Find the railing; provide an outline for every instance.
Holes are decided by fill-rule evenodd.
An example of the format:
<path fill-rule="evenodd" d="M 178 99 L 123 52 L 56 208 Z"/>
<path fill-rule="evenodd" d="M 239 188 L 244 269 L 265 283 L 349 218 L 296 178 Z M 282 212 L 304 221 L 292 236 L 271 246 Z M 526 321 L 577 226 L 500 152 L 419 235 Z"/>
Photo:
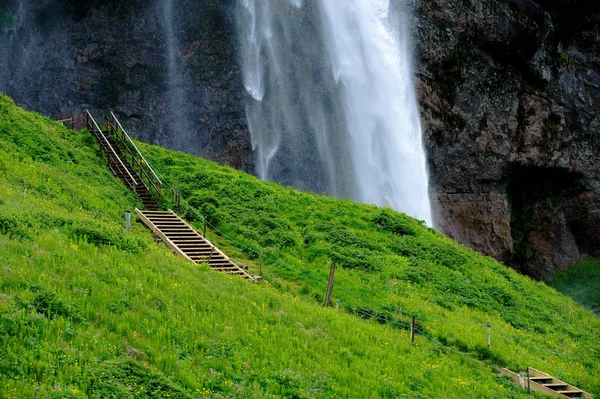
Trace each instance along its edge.
<path fill-rule="evenodd" d="M 137 172 L 141 180 L 159 201 L 161 197 L 162 182 L 152 168 L 120 123 L 112 111 L 106 118 L 106 124 L 110 133 L 122 152 L 122 154 Z"/>
<path fill-rule="evenodd" d="M 112 170 L 112 165 L 110 165 L 111 160 L 120 164 L 123 170 L 126 172 L 130 179 L 128 183 L 134 190 L 138 183 L 137 181 L 123 162 L 119 156 L 117 152 L 110 143 L 102 130 L 98 125 L 88 110 L 86 110 L 86 119 L 88 130 L 95 132 L 99 139 L 100 144 L 103 148 L 108 157 L 109 164 Z M 113 168 L 113 172 L 117 173 L 116 172 Z"/>

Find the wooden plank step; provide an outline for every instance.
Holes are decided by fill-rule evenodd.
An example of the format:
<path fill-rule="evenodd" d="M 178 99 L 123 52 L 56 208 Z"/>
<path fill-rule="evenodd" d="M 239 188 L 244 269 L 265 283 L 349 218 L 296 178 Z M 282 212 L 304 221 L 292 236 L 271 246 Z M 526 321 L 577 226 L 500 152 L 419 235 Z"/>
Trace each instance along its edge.
<path fill-rule="evenodd" d="M 212 255 L 208 254 L 202 255 L 198 255 L 188 254 L 186 251 L 186 255 L 193 259 L 203 259 L 207 261 L 208 261 L 210 257 L 210 263 L 221 262 L 229 262 L 228 258 L 227 258 L 222 255 Z"/>
<path fill-rule="evenodd" d="M 565 383 L 546 383 L 548 384 L 543 384 L 543 386 L 556 390 L 559 388 L 565 388 L 569 385 Z"/>
<path fill-rule="evenodd" d="M 532 381 L 537 381 L 535 382 L 541 381 L 552 380 L 553 378 L 554 377 L 546 376 L 538 376 L 536 377 L 530 377 L 531 382 Z"/>
<path fill-rule="evenodd" d="M 228 274 L 240 275 L 249 280 L 256 280 L 251 276 L 238 266 L 209 241 L 203 237 L 192 227 L 170 210 L 168 212 L 160 211 L 149 212 L 135 209 L 143 223 L 162 239 L 174 252 L 178 253 L 194 263 L 207 263 L 213 270 L 224 272 Z"/>
<path fill-rule="evenodd" d="M 560 390 L 555 392 L 566 396 L 573 397 L 581 397 L 582 393 L 582 391 L 578 390 Z"/>
<path fill-rule="evenodd" d="M 223 261 L 217 262 L 209 261 L 208 264 L 212 267 L 227 267 L 233 265 L 233 263 L 228 261 Z"/>

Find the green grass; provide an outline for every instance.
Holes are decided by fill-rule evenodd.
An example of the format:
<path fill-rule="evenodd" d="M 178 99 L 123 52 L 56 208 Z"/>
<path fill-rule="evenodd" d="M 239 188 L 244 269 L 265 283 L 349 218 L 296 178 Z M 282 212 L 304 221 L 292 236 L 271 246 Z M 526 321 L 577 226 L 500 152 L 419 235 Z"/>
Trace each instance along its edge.
<path fill-rule="evenodd" d="M 596 313 L 600 313 L 600 258 L 586 256 L 583 260 L 571 269 L 557 272 L 552 280 L 549 284 L 562 293 L 572 298 L 577 302 Z"/>
<path fill-rule="evenodd" d="M 518 398 L 526 394 L 495 374 L 494 368 L 505 364 L 517 370 L 529 366 L 545 370 L 599 396 L 600 320 L 570 299 L 456 243 L 393 210 L 303 193 L 258 180 L 248 175 L 201 159 L 142 144 L 149 159 L 223 234 L 211 229 L 208 237 L 257 274 L 257 248 L 265 249 L 265 282 L 257 284 L 217 273 L 174 256 L 137 222 L 129 234 L 124 231 L 122 211 L 140 204 L 110 172 L 89 133 L 70 131 L 56 123 L 18 108 L 7 98 L 0 96 L 0 398 L 160 398 L 164 397 L 257 398 L 270 397 L 321 398 Z M 333 298 L 343 301 L 340 311 L 321 307 L 331 258 L 339 262 Z M 403 326 L 414 312 L 420 329 L 447 348 L 419 334 L 413 347 Z M 485 347 L 487 321 L 493 324 L 491 351 Z M 186 207 L 186 216 L 200 224 L 199 216 Z M 403 308 L 403 320 L 398 318 L 395 307 Z"/>

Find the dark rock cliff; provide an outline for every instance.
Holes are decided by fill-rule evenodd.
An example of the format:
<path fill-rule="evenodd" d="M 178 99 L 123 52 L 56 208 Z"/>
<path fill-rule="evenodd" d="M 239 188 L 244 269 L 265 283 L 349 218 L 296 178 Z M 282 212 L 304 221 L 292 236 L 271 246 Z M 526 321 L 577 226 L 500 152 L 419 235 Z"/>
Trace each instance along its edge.
<path fill-rule="evenodd" d="M 453 238 L 541 279 L 548 278 L 554 269 L 569 268 L 584 252 L 600 256 L 600 12 L 594 0 L 413 0 L 416 12 L 413 20 L 418 59 L 417 81 L 430 168 L 431 188 L 439 228 Z M 243 102 L 244 91 L 236 53 L 233 11 L 236 1 L 149 0 L 0 0 L 0 88 L 23 106 L 57 118 L 78 116 L 85 107 L 97 113 L 112 109 L 140 139 L 204 156 L 247 171 L 253 171 L 252 153 Z M 165 6 L 172 1 L 174 7 L 167 13 Z"/>
<path fill-rule="evenodd" d="M 249 135 L 242 101 L 243 91 L 235 49 L 231 2 L 182 0 L 172 1 L 173 7 L 167 12 L 165 7 L 169 0 L 36 0 L 0 0 L 0 90 L 13 97 L 18 104 L 52 117 L 61 118 L 82 115 L 82 109 L 88 108 L 99 116 L 107 110 L 114 110 L 129 129 L 140 139 L 175 149 L 200 155 L 249 171 L 253 170 Z M 173 66 L 169 65 L 169 44 L 173 45 Z"/>
<path fill-rule="evenodd" d="M 420 0 L 416 2 L 417 15 L 415 22 L 419 54 L 418 85 L 429 157 L 432 188 L 440 228 L 450 236 L 478 250 L 511 264 L 523 272 L 541 279 L 549 278 L 553 270 L 568 268 L 578 261 L 582 253 L 600 255 L 600 17 L 600 9 L 594 1 L 506 0 L 473 1 L 469 0 Z"/>

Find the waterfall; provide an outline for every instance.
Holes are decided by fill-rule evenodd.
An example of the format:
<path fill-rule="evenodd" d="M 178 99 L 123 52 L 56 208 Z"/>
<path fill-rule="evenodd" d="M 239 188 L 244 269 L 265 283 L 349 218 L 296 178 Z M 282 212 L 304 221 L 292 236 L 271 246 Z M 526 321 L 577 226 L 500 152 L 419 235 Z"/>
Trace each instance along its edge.
<path fill-rule="evenodd" d="M 161 7 L 164 27 L 163 32 L 165 36 L 166 58 L 166 66 L 167 102 L 166 106 L 167 120 L 167 129 L 170 133 L 166 133 L 165 137 L 169 137 L 173 141 L 172 148 L 185 151 L 189 149 L 190 144 L 194 138 L 194 131 L 187 112 L 188 99 L 186 94 L 185 81 L 181 59 L 178 50 L 179 45 L 177 35 L 174 27 L 176 26 L 175 20 L 173 0 L 159 0 L 159 7 Z"/>
<path fill-rule="evenodd" d="M 257 173 L 261 178 L 289 184 L 299 188 L 381 205 L 387 205 L 432 224 L 425 153 L 423 147 L 419 112 L 414 85 L 411 43 L 404 10 L 390 6 L 390 0 L 262 0 L 239 0 L 237 19 L 239 30 L 241 62 L 247 95 L 246 112 L 257 161 Z"/>

